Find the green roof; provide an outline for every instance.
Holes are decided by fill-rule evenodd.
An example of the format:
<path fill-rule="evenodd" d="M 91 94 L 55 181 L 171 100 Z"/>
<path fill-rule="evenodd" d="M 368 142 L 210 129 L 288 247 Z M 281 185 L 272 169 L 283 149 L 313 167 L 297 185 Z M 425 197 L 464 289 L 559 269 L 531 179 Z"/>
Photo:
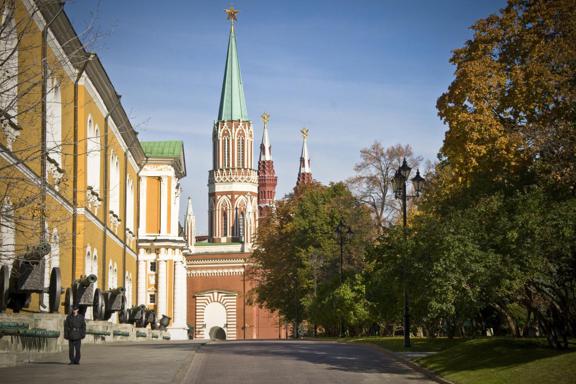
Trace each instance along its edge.
<path fill-rule="evenodd" d="M 178 140 L 174 141 L 149 141 L 141 142 L 142 147 L 146 156 L 151 157 L 176 158 L 180 158 L 183 153 L 183 142 Z"/>
<path fill-rule="evenodd" d="M 234 120 L 248 120 L 248 117 L 240 69 L 236 45 L 234 26 L 231 27 L 225 70 L 222 88 L 218 119 L 219 121 Z"/>

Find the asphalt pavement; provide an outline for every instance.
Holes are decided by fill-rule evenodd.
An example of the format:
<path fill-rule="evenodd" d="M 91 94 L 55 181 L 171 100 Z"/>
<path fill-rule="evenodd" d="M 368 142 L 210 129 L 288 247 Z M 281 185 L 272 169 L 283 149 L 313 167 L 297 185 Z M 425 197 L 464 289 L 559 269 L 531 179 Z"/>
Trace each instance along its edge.
<path fill-rule="evenodd" d="M 435 382 L 424 374 L 400 361 L 393 354 L 384 352 L 373 346 L 312 341 L 242 341 L 212 342 L 204 345 L 194 341 L 177 342 L 173 341 L 146 343 L 126 343 L 83 346 L 81 365 L 68 365 L 67 351 L 44 356 L 41 360 L 16 367 L 0 368 L 0 383 L 61 384 L 65 383 L 100 384 L 142 384 L 155 383 L 200 384 L 305 384 L 376 383 L 419 384 Z"/>
<path fill-rule="evenodd" d="M 207 344 L 198 350 L 182 382 L 189 384 L 225 384 L 229 383 L 240 384 L 338 384 L 343 383 L 381 384 L 386 383 L 413 384 L 436 383 L 422 373 L 416 371 L 398 360 L 390 353 L 385 353 L 372 346 L 331 342 L 305 341 L 245 341 L 243 342 L 224 342 Z"/>

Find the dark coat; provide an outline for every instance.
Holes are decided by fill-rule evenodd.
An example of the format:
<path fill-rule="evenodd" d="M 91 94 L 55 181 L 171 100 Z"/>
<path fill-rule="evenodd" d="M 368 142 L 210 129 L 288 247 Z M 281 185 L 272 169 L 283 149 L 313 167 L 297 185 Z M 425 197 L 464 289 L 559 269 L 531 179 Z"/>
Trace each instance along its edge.
<path fill-rule="evenodd" d="M 64 325 L 64 338 L 71 341 L 80 340 L 85 338 L 86 330 L 86 323 L 83 315 L 79 314 L 75 316 L 71 314 L 67 316 Z"/>

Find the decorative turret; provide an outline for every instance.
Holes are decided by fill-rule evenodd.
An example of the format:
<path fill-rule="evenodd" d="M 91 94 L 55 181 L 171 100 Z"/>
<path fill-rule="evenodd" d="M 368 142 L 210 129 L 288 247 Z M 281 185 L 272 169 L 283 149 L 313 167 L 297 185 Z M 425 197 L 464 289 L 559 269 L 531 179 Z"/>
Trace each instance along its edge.
<path fill-rule="evenodd" d="M 308 184 L 312 182 L 312 174 L 310 164 L 310 162 L 307 145 L 307 139 L 309 134 L 309 130 L 307 128 L 303 128 L 300 132 L 301 132 L 303 139 L 302 152 L 301 152 L 299 172 L 296 186 L 299 186 L 303 184 Z"/>
<path fill-rule="evenodd" d="M 191 197 L 188 197 L 188 201 L 187 206 L 185 220 L 185 237 L 188 248 L 193 254 L 195 242 L 195 217 L 193 211 L 192 205 L 192 201 Z"/>
<path fill-rule="evenodd" d="M 248 117 L 241 76 L 236 43 L 235 27 L 238 11 L 232 7 L 225 11 L 231 24 L 228 48 L 218 115 L 218 120 L 214 123 L 212 136 L 213 146 L 213 166 L 209 174 L 209 242 L 243 242 L 247 244 L 246 250 L 250 250 L 250 243 L 256 230 L 258 211 L 257 205 L 258 187 L 258 174 L 253 168 L 253 143 L 254 137 L 252 124 Z"/>
<path fill-rule="evenodd" d="M 261 117 L 264 125 L 263 131 L 262 142 L 260 146 L 260 155 L 258 165 L 258 179 L 259 183 L 258 188 L 258 209 L 260 217 L 266 216 L 272 210 L 274 205 L 277 182 L 277 177 L 275 173 L 268 130 L 268 123 L 270 117 L 268 113 L 264 113 Z"/>

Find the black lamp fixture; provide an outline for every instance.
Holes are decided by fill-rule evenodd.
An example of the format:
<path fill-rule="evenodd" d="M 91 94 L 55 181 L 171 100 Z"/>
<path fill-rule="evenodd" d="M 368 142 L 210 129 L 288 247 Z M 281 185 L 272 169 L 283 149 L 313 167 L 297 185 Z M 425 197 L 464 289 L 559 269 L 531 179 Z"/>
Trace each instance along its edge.
<path fill-rule="evenodd" d="M 425 179 L 420 174 L 418 169 L 415 177 L 411 179 L 414 187 L 415 195 L 409 196 L 407 195 L 406 184 L 411 172 L 411 168 L 407 163 L 406 158 L 404 158 L 402 164 L 397 170 L 392 180 L 392 185 L 396 199 L 400 199 L 402 203 L 402 207 L 404 235 L 406 237 L 407 217 L 407 198 L 419 197 L 425 183 Z M 411 346 L 410 337 L 410 326 L 408 292 L 405 282 L 404 283 L 404 304 L 403 309 L 404 347 L 407 348 Z M 405 260 L 404 262 L 403 269 L 406 270 Z"/>

